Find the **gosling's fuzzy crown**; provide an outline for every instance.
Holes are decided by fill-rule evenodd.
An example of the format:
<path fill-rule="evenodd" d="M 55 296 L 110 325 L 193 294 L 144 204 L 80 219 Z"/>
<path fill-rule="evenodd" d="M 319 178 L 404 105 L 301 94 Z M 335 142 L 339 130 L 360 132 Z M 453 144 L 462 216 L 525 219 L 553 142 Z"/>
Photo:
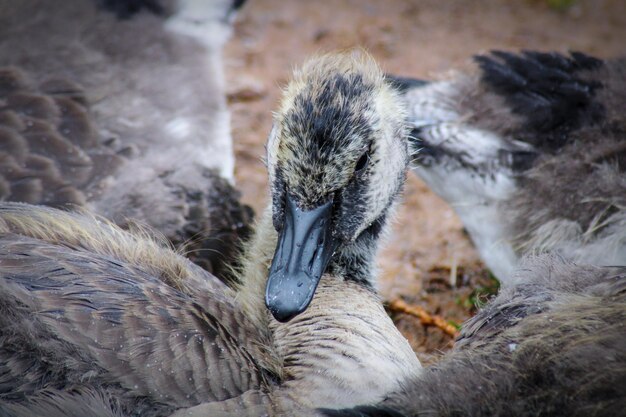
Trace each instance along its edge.
<path fill-rule="evenodd" d="M 405 140 L 407 129 L 404 105 L 397 93 L 386 84 L 381 70 L 372 58 L 363 51 L 357 50 L 336 54 L 321 55 L 310 60 L 294 72 L 293 79 L 286 88 L 279 109 L 274 118 L 274 124 L 268 143 L 268 161 L 274 208 L 274 224 L 280 228 L 285 192 L 292 196 L 302 208 L 311 209 L 334 198 L 337 205 L 335 212 L 340 222 L 343 214 L 350 214 L 351 220 L 335 228 L 335 234 L 345 241 L 353 240 L 371 223 L 380 217 L 396 195 L 403 181 L 408 155 Z"/>

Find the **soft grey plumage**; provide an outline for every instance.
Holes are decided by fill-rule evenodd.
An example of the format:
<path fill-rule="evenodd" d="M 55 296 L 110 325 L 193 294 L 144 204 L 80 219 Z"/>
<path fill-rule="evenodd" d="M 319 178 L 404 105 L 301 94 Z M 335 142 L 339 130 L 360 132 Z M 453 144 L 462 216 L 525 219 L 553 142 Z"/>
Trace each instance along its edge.
<path fill-rule="evenodd" d="M 522 254 L 544 251 L 558 251 L 568 259 L 601 265 L 626 265 L 626 115 L 626 59 L 601 60 L 578 53 L 570 54 L 527 52 L 520 54 L 495 52 L 475 58 L 481 69 L 475 74 L 458 74 L 451 79 L 429 83 L 413 83 L 409 80 L 397 80 L 397 85 L 404 86 L 410 120 L 414 127 L 411 142 L 415 172 L 438 194 L 451 204 L 459 215 L 486 264 L 500 280 L 510 279 Z"/>
<path fill-rule="evenodd" d="M 376 293 L 373 259 L 390 210 L 396 202 L 408 162 L 405 137 L 406 129 L 401 98 L 387 86 L 377 65 L 365 54 L 356 52 L 314 58 L 296 72 L 284 95 L 268 145 L 272 200 L 244 254 L 237 288 L 228 287 L 218 279 L 140 233 L 131 234 L 90 216 L 26 205 L 4 204 L 0 212 L 0 413 L 21 416 L 43 408 L 81 410 L 90 407 L 108 414 L 159 416 L 178 410 L 175 416 L 292 415 L 317 406 L 348 407 L 367 401 L 379 401 L 422 368 L 414 353 L 388 317 Z M 329 215 L 309 229 L 300 222 L 312 213 Z M 299 249 L 312 245 L 309 259 L 297 257 Z M 330 253 L 319 271 L 320 259 Z M 291 298 L 300 300 L 293 311 Z M 305 298 L 295 293 L 303 286 Z M 264 303 L 275 308 L 270 315 Z M 320 229 L 327 233 L 318 240 Z M 384 163 L 389 157 L 397 163 Z"/>
<path fill-rule="evenodd" d="M 70 0 L 60 3 L 38 0 L 0 0 L 0 200 L 52 205 L 57 207 L 86 206 L 123 226 L 130 219 L 151 225 L 179 245 L 187 244 L 192 258 L 220 276 L 225 272 L 223 264 L 233 261 L 235 240 L 249 234 L 250 210 L 239 205 L 237 193 L 228 185 L 233 175 L 233 156 L 222 76 L 221 49 L 231 30 L 228 20 L 233 4 L 230 0 L 200 2 L 143 0 L 133 2 L 113 0 Z M 121 19 L 107 9 L 127 18 Z"/>
<path fill-rule="evenodd" d="M 0 405 L 1 416 L 22 417 L 44 416 L 49 417 L 123 417 L 124 415 L 116 405 L 116 400 L 109 395 L 98 390 L 88 389 L 77 389 L 71 392 L 59 390 L 50 390 L 43 393 L 34 398 L 27 404 Z"/>
<path fill-rule="evenodd" d="M 505 287 L 496 298 L 465 324 L 455 347 L 436 364 L 425 368 L 422 374 L 404 383 L 402 390 L 391 394 L 377 406 L 364 406 L 349 410 L 325 411 L 323 415 L 336 417 L 483 416 L 623 416 L 626 409 L 626 303 L 626 267 L 603 268 L 576 265 L 551 255 L 523 260 L 515 280 L 518 284 Z"/>

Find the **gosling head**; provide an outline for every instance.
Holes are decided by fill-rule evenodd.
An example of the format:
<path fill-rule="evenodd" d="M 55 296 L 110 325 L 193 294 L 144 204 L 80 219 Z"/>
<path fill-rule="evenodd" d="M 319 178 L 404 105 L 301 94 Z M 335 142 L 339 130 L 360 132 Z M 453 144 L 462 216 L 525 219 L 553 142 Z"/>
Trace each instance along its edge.
<path fill-rule="evenodd" d="M 383 74 L 372 58 L 361 50 L 344 53 L 324 55 L 310 60 L 294 73 L 293 79 L 285 90 L 268 142 L 267 155 L 272 196 L 273 224 L 278 233 L 278 240 L 266 287 L 266 305 L 277 320 L 286 321 L 305 310 L 312 299 L 321 276 L 327 272 L 372 286 L 371 266 L 378 236 L 385 221 L 386 215 L 402 186 L 408 161 L 404 107 L 400 98 L 385 82 Z"/>

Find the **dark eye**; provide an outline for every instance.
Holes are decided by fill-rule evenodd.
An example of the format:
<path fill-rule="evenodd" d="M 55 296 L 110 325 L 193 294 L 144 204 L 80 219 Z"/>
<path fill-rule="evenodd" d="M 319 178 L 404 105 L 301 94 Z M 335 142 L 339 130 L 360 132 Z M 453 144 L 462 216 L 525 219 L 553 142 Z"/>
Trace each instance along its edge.
<path fill-rule="evenodd" d="M 357 162 L 356 166 L 355 167 L 355 172 L 361 172 L 367 165 L 369 161 L 369 156 L 368 152 L 365 152 L 360 158 Z"/>

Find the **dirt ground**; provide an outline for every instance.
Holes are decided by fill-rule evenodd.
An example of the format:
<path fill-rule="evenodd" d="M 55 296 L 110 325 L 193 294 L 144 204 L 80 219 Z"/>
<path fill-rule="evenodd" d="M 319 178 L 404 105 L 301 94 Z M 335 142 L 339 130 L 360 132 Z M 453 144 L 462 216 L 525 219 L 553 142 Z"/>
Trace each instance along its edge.
<path fill-rule="evenodd" d="M 440 78 L 452 69 L 464 70 L 472 68 L 470 56 L 494 49 L 516 50 L 525 49 L 568 51 L 577 49 L 603 58 L 626 53 L 626 1 L 506 0 L 477 1 L 439 0 L 249 0 L 238 16 L 233 37 L 225 49 L 225 72 L 232 115 L 232 130 L 237 161 L 236 177 L 245 201 L 259 211 L 265 206 L 267 193 L 266 172 L 261 158 L 264 153 L 264 143 L 271 126 L 271 112 L 276 106 L 281 87 L 287 82 L 292 68 L 314 53 L 361 45 L 369 50 L 387 72 L 428 79 Z M 495 283 L 479 259 L 453 210 L 434 194 L 415 176 L 409 175 L 404 197 L 405 203 L 398 214 L 393 233 L 381 257 L 381 294 L 385 300 L 401 298 L 458 325 L 471 315 L 477 302 L 486 300 L 496 289 Z M 417 319 L 402 313 L 393 313 L 394 321 L 426 363 L 451 345 L 452 338 L 436 328 L 422 326 Z"/>

